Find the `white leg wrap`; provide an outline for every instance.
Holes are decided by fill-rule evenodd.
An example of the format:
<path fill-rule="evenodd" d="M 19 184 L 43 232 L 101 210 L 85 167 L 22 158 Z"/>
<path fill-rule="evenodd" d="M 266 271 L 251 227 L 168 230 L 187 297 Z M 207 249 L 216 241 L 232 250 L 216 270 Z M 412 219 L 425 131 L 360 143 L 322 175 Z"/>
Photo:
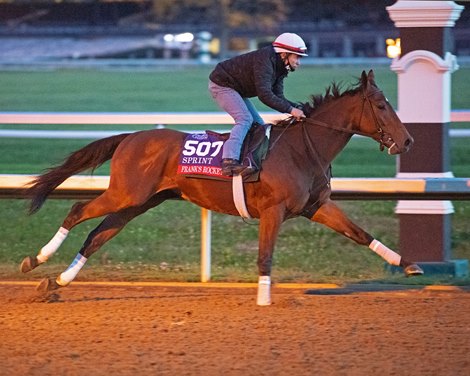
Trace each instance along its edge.
<path fill-rule="evenodd" d="M 374 239 L 370 244 L 369 247 L 372 250 L 380 256 L 390 264 L 392 265 L 399 266 L 401 260 L 401 256 L 378 241 Z"/>
<path fill-rule="evenodd" d="M 271 281 L 270 276 L 261 276 L 259 277 L 258 286 L 257 305 L 262 306 L 270 305 L 271 303 L 271 295 L 270 291 L 271 285 Z"/>
<path fill-rule="evenodd" d="M 64 272 L 60 274 L 56 281 L 59 285 L 64 286 L 68 285 L 71 281 L 72 282 L 78 273 L 82 268 L 85 264 L 87 260 L 87 258 L 80 254 L 77 254 L 77 255 L 74 260 L 70 265 Z"/>
<path fill-rule="evenodd" d="M 58 231 L 54 236 L 40 251 L 37 257 L 40 263 L 47 261 L 49 257 L 51 257 L 57 250 L 66 238 L 69 232 L 66 228 L 61 227 Z"/>

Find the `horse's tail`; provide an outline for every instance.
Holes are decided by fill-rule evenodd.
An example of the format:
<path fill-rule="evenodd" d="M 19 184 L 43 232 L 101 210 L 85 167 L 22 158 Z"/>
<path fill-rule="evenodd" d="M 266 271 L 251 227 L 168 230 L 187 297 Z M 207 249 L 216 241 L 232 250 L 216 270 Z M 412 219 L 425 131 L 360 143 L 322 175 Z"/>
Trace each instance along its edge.
<path fill-rule="evenodd" d="M 94 170 L 112 157 L 119 144 L 129 135 L 129 133 L 113 136 L 95 141 L 69 155 L 62 164 L 49 169 L 43 174 L 34 179 L 31 186 L 27 188 L 25 194 L 32 199 L 28 213 L 32 214 L 39 210 L 42 206 L 51 192 L 67 179 L 70 176 L 89 169 Z"/>

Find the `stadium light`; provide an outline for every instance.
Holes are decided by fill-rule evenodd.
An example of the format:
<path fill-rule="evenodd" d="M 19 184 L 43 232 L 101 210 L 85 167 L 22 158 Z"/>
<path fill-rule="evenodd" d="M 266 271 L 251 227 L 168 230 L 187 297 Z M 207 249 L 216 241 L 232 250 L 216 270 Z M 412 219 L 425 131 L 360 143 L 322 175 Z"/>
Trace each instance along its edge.
<path fill-rule="evenodd" d="M 165 34 L 163 38 L 165 42 L 169 43 L 174 41 L 175 37 L 173 34 Z"/>
<path fill-rule="evenodd" d="M 396 58 L 400 56 L 401 54 L 401 43 L 400 38 L 393 39 L 389 37 L 386 41 L 387 47 L 386 49 L 388 58 Z"/>
<path fill-rule="evenodd" d="M 192 33 L 186 32 L 187 33 L 178 34 L 175 36 L 175 40 L 176 42 L 187 43 L 191 42 L 194 40 L 194 36 Z"/>

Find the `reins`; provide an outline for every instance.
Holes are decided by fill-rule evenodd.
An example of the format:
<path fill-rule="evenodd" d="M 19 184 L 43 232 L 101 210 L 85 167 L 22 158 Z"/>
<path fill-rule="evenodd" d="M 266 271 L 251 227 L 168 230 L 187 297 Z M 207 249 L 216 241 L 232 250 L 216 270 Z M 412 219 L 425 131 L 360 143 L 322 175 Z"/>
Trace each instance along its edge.
<path fill-rule="evenodd" d="M 315 147 L 306 129 L 305 124 L 306 123 L 302 123 L 302 129 L 304 134 L 304 138 L 306 142 L 308 152 L 313 155 L 314 159 L 315 159 L 317 164 L 320 168 L 324 178 L 325 178 L 326 184 L 326 185 L 329 189 L 330 185 L 330 179 L 326 172 L 327 171 L 323 169 L 320 156 Z"/>
<path fill-rule="evenodd" d="M 269 151 L 273 149 L 275 145 L 287 130 L 292 124 L 296 123 L 296 121 L 294 117 L 292 117 L 284 128 L 282 132 L 279 135 L 271 144 L 268 150 Z"/>
<path fill-rule="evenodd" d="M 322 127 L 331 130 L 347 134 L 353 135 L 355 134 L 363 136 L 370 137 L 370 134 L 356 129 L 351 129 L 334 126 L 319 120 L 310 118 L 303 118 L 297 122 L 294 117 L 292 117 L 277 138 L 270 145 L 269 150 L 273 149 L 276 144 L 288 129 L 294 124 L 300 123 L 304 134 L 304 139 L 307 147 L 307 151 L 312 155 L 318 165 L 321 169 L 327 185 L 329 188 L 330 184 L 330 180 L 325 170 L 323 170 L 320 157 L 310 137 L 305 125 L 309 124 Z M 374 110 L 370 97 L 382 91 L 377 89 L 368 94 L 367 94 L 363 88 L 362 93 L 362 103 L 361 112 L 359 120 L 359 129 L 361 127 L 366 101 L 369 103 L 377 132 L 379 136 L 380 151 L 382 151 L 385 146 L 385 134 Z"/>
<path fill-rule="evenodd" d="M 299 122 L 305 122 L 313 125 L 317 125 L 326 128 L 344 133 L 352 134 L 356 134 L 364 136 L 369 136 L 369 134 L 361 131 L 360 130 L 337 127 L 315 119 L 309 118 L 302 118 Z M 377 90 L 367 95 L 363 92 L 363 99 L 360 118 L 359 123 L 359 128 L 363 120 L 362 119 L 364 110 L 365 102 L 369 102 L 372 112 L 377 131 L 381 135 L 384 133 L 382 128 L 380 125 L 375 113 L 373 109 L 372 103 L 370 101 L 369 97 L 375 94 L 381 90 Z"/>
<path fill-rule="evenodd" d="M 385 133 L 378 119 L 373 107 L 370 97 L 382 91 L 377 89 L 367 95 L 363 89 L 362 97 L 363 101 L 362 102 L 361 113 L 359 121 L 359 129 L 361 125 L 366 101 L 369 103 L 377 132 L 379 134 L 379 138 L 380 150 L 383 151 L 386 142 L 385 137 Z M 319 126 L 336 131 L 349 134 L 355 134 L 367 137 L 371 135 L 356 129 L 352 129 L 337 127 L 315 119 L 308 118 L 304 118 L 299 121 L 301 122 Z"/>
<path fill-rule="evenodd" d="M 328 187 L 330 186 L 330 180 L 326 171 L 322 168 L 321 159 L 310 137 L 305 125 L 308 124 L 322 127 L 331 130 L 347 134 L 353 135 L 355 134 L 368 137 L 371 135 L 357 129 L 352 129 L 337 127 L 319 120 L 310 118 L 303 118 L 297 122 L 293 116 L 279 135 L 271 144 L 269 150 L 273 149 L 276 144 L 288 129 L 294 124 L 300 123 L 304 134 L 304 139 L 307 147 L 307 151 L 312 155 L 317 164 L 321 169 L 321 171 Z M 361 112 L 359 120 L 359 129 L 361 126 L 366 101 L 369 103 L 377 132 L 379 135 L 380 150 L 384 150 L 384 143 L 385 133 L 375 113 L 370 97 L 381 91 L 377 89 L 367 95 L 363 88 L 362 95 L 362 103 Z"/>

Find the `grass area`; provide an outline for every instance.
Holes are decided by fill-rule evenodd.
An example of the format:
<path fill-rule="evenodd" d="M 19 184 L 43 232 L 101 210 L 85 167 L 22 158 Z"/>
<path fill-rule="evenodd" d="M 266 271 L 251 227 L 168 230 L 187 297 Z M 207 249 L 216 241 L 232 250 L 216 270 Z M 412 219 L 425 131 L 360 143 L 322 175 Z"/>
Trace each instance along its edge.
<path fill-rule="evenodd" d="M 203 67 L 180 70 L 145 72 L 120 72 L 59 70 L 54 72 L 0 72 L 0 111 L 140 111 L 147 112 L 170 111 L 219 111 L 207 92 L 208 69 Z M 193 205 L 182 202 L 167 202 L 131 222 L 121 234 L 107 244 L 91 259 L 78 278 L 89 279 L 199 280 L 200 210 Z M 273 276 L 277 281 L 323 282 L 378 281 L 403 282 L 402 277 L 386 275 L 382 260 L 367 250 L 321 226 L 302 219 L 293 219 L 284 224 L 276 249 Z M 34 254 L 56 232 L 73 201 L 51 199 L 39 213 L 31 217 L 26 216 L 26 202 L 19 200 L 1 200 L 0 278 L 28 278 L 16 272 L 17 263 L 25 256 Z M 256 280 L 257 226 L 244 223 L 240 218 L 213 213 L 212 275 L 214 280 L 251 281 Z M 5 173 L 36 173 L 57 163 L 69 153 L 89 142 L 85 140 L 0 139 L 0 172 Z M 392 177 L 395 173 L 395 158 L 379 152 L 377 144 L 370 140 L 354 139 L 334 163 L 333 172 L 336 177 L 349 176 Z M 395 202 L 340 202 L 352 219 L 390 247 L 398 248 L 398 221 L 394 213 Z M 322 93 L 332 81 L 353 83 L 362 71 L 356 67 L 305 67 L 286 79 L 286 97 L 304 102 L 312 94 Z M 50 262 L 32 273 L 34 277 L 59 273 L 70 263 L 87 235 L 100 221 L 92 220 L 78 226 Z M 454 258 L 470 258 L 470 203 L 454 202 L 452 245 Z M 469 108 L 470 76 L 468 69 L 462 69 L 453 74 L 453 108 Z M 465 139 L 453 139 L 451 161 L 455 176 L 467 176 L 470 169 L 470 153 Z M 385 67 L 375 69 L 377 82 L 392 103 L 396 103 L 396 75 Z M 424 282 L 457 283 L 444 276 Z M 93 129 L 93 126 L 66 126 L 70 129 Z M 108 174 L 105 165 L 96 174 Z M 126 125 L 111 129 L 131 129 Z M 259 110 L 268 109 L 258 103 Z M 100 129 L 112 128 L 101 124 Z"/>
<path fill-rule="evenodd" d="M 28 111 L 211 111 L 217 109 L 216 105 L 212 102 L 207 91 L 207 79 L 210 68 L 189 68 L 182 71 L 131 72 L 73 71 L 68 70 L 51 72 L 6 72 L 0 73 L 2 104 L 3 110 Z"/>
<path fill-rule="evenodd" d="M 211 68 L 203 67 L 194 67 L 181 70 L 177 69 L 167 71 L 157 70 L 153 72 L 73 70 L 62 70 L 47 72 L 0 72 L 0 85 L 1 111 L 83 111 L 87 112 L 100 111 L 147 111 L 151 112 L 168 111 L 219 111 L 207 92 L 207 79 Z M 367 70 L 371 67 L 309 67 L 300 67 L 299 71 L 289 75 L 285 82 L 285 93 L 288 98 L 295 101 L 307 101 L 310 95 L 323 93 L 325 88 L 333 82 L 342 82 L 346 86 L 355 82 L 363 69 Z M 470 68 L 462 68 L 452 74 L 452 108 L 469 108 L 469 103 L 467 93 L 470 86 Z M 395 106 L 397 102 L 397 85 L 396 74 L 387 67 L 376 67 L 374 70 L 377 82 L 391 103 Z M 258 103 L 259 110 L 269 110 Z"/>

